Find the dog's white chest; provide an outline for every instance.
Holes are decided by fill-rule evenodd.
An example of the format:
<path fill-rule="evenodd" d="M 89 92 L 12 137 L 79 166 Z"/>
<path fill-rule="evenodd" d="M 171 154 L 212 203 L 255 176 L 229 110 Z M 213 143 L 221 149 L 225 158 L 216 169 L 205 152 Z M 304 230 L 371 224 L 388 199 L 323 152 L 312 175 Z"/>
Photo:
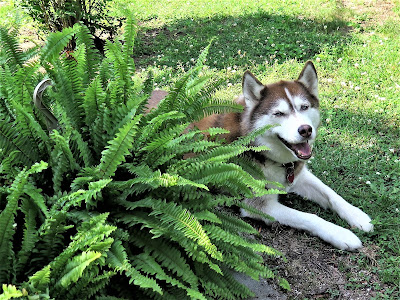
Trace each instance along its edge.
<path fill-rule="evenodd" d="M 287 178 L 286 169 L 281 165 L 274 163 L 267 163 L 261 167 L 265 176 L 268 181 L 277 182 L 283 185 L 285 187 L 283 188 L 279 188 L 279 189 L 287 191 L 291 184 L 288 183 Z M 268 185 L 268 188 L 277 188 L 276 186 L 271 184 L 272 185 Z M 296 178 L 293 179 L 296 180 Z"/>

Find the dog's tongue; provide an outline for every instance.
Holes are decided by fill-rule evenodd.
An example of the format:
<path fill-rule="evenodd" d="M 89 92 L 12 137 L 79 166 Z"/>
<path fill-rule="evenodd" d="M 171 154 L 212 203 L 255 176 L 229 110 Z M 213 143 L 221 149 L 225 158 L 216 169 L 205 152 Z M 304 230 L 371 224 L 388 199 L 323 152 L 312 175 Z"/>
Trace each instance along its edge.
<path fill-rule="evenodd" d="M 307 158 L 311 157 L 312 151 L 310 145 L 306 142 L 307 143 L 292 144 L 292 147 L 294 151 L 295 151 L 297 156 L 301 158 Z"/>

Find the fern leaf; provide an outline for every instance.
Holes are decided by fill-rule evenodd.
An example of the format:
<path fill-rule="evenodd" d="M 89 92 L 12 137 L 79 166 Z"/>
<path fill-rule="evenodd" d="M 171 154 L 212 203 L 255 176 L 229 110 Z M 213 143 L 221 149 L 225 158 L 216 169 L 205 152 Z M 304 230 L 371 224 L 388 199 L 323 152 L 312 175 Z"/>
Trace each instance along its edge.
<path fill-rule="evenodd" d="M 223 228 L 227 230 L 232 233 L 243 232 L 250 234 L 255 234 L 257 236 L 258 232 L 254 227 L 247 223 L 242 220 L 236 216 L 221 212 L 217 211 L 215 211 L 216 216 L 221 223 Z"/>
<path fill-rule="evenodd" d="M 131 54 L 133 50 L 134 40 L 136 33 L 136 28 L 135 19 L 131 16 L 128 15 L 124 30 L 124 42 L 122 49 L 124 62 L 127 67 L 127 74 L 128 76 L 134 72 L 134 62 Z"/>
<path fill-rule="evenodd" d="M 74 156 L 79 156 L 83 162 L 85 167 L 88 167 L 93 165 L 94 164 L 94 160 L 89 145 L 84 139 L 81 134 L 81 133 L 74 129 L 73 129 L 71 133 L 71 140 L 75 142 L 77 149 L 78 154 Z"/>
<path fill-rule="evenodd" d="M 152 253 L 152 257 L 155 259 L 171 272 L 182 278 L 185 282 L 189 283 L 192 288 L 198 285 L 198 278 L 188 264 L 187 260 L 183 257 L 181 252 L 173 244 L 161 239 L 153 239 L 148 235 L 138 232 L 133 239 L 133 243 L 138 246 L 143 248 L 147 251 Z"/>
<path fill-rule="evenodd" d="M 194 73 L 198 71 L 200 67 L 191 70 L 181 78 L 177 81 L 175 85 L 165 98 L 159 104 L 157 109 L 159 112 L 180 111 L 181 104 L 181 100 L 186 98 L 186 86 L 192 75 Z"/>
<path fill-rule="evenodd" d="M 51 269 L 50 265 L 47 265 L 40 270 L 35 273 L 31 276 L 30 275 L 29 280 L 28 282 L 33 285 L 33 287 L 37 288 L 39 290 L 48 285 L 50 282 Z"/>
<path fill-rule="evenodd" d="M 146 289 L 150 288 L 154 291 L 162 295 L 163 293 L 162 289 L 154 279 L 142 275 L 139 271 L 132 267 L 127 258 L 126 250 L 125 250 L 120 241 L 116 241 L 112 246 L 110 250 L 107 255 L 107 259 L 108 265 L 117 271 L 122 272 L 126 272 L 126 274 L 130 279 L 130 283 L 132 282 L 136 285 Z"/>
<path fill-rule="evenodd" d="M 6 300 L 14 298 L 18 298 L 24 296 L 23 292 L 22 292 L 16 288 L 16 286 L 9 284 L 10 285 L 4 284 L 2 285 L 3 291 L 2 295 L 1 293 L 0 295 L 0 299 L 2 300 Z"/>
<path fill-rule="evenodd" d="M 54 141 L 55 145 L 54 147 L 55 151 L 57 151 L 65 158 L 69 165 L 69 169 L 64 171 L 72 170 L 76 170 L 79 169 L 79 166 L 75 159 L 73 154 L 70 148 L 69 141 L 69 133 L 66 138 L 57 131 L 58 130 L 53 130 L 50 137 Z"/>
<path fill-rule="evenodd" d="M 160 187 L 185 186 L 191 186 L 207 190 L 209 189 L 206 185 L 200 184 L 185 178 L 176 174 L 162 173 L 158 170 L 153 172 L 146 164 L 142 164 L 137 166 L 131 164 L 128 168 L 129 171 L 137 176 L 136 178 L 122 182 L 113 182 L 112 186 L 116 187 L 121 190 L 128 188 L 133 188 L 134 185 L 139 183 L 148 185 L 154 189 Z"/>
<path fill-rule="evenodd" d="M 91 205 L 95 206 L 95 202 L 96 198 L 100 195 L 101 191 L 107 186 L 107 184 L 111 182 L 111 179 L 100 179 L 102 180 L 94 181 L 89 183 L 89 188 L 86 190 L 81 189 L 58 199 L 57 204 L 53 205 L 52 210 L 60 209 L 64 211 L 68 211 L 72 206 L 78 207 L 83 201 L 87 205 Z"/>
<path fill-rule="evenodd" d="M 84 63 L 80 63 L 81 73 L 85 74 L 83 82 L 87 84 L 94 78 L 96 73 L 96 69 L 98 69 L 99 62 L 100 60 L 100 56 L 98 52 L 95 47 L 93 39 L 91 34 L 87 27 L 78 25 L 77 25 L 76 37 L 77 45 L 83 45 L 85 48 L 85 56 Z"/>
<path fill-rule="evenodd" d="M 86 91 L 82 105 L 84 109 L 85 113 L 85 123 L 90 127 L 92 127 L 95 120 L 99 112 L 100 105 L 105 102 L 105 94 L 103 90 L 101 85 L 100 78 L 96 77 L 90 84 Z"/>
<path fill-rule="evenodd" d="M 79 256 L 75 256 L 66 266 L 65 269 L 65 273 L 59 280 L 57 284 L 59 284 L 65 288 L 69 286 L 72 282 L 76 282 L 82 275 L 85 269 L 94 261 L 101 257 L 101 253 L 92 251 L 84 252 Z"/>
<path fill-rule="evenodd" d="M 47 42 L 43 49 L 41 54 L 41 58 L 42 62 L 50 62 L 54 60 L 67 45 L 70 41 L 78 29 L 78 27 L 68 27 L 59 32 L 55 32 L 50 34 L 47 39 Z"/>
<path fill-rule="evenodd" d="M 149 215 L 155 215 L 159 217 L 162 223 L 167 224 L 174 227 L 174 229 L 182 232 L 186 237 L 195 241 L 207 251 L 212 257 L 218 260 L 222 260 L 221 253 L 217 249 L 212 243 L 199 222 L 188 210 L 184 209 L 180 206 L 175 203 L 167 203 L 159 202 L 157 206 L 153 208 L 153 212 Z"/>
<path fill-rule="evenodd" d="M 20 162 L 25 165 L 30 166 L 39 159 L 34 152 L 30 151 L 31 149 L 29 144 L 23 135 L 20 135 L 19 132 L 10 120 L 0 120 L 0 149 L 3 149 L 6 155 L 12 152 L 19 151 L 15 154 Z"/>
<path fill-rule="evenodd" d="M 36 77 L 35 74 L 39 66 L 35 60 L 24 64 L 23 68 L 21 68 L 13 74 L 13 78 L 12 80 L 14 83 L 12 92 L 8 94 L 13 96 L 8 99 L 13 101 L 14 105 L 17 103 L 23 105 L 25 110 L 30 113 L 34 112 L 31 105 L 33 90 L 34 92 L 33 79 Z"/>
<path fill-rule="evenodd" d="M 186 291 L 188 296 L 192 299 L 200 299 L 205 300 L 206 298 L 197 290 L 188 287 L 183 284 L 178 280 L 166 274 L 162 268 L 154 259 L 154 258 L 147 253 L 142 253 L 135 256 L 133 260 L 135 267 L 142 271 L 154 276 L 160 280 L 165 281 L 173 286 L 176 286 Z"/>
<path fill-rule="evenodd" d="M 4 210 L 0 214 L 0 261 L 5 262 L 0 268 L 0 281 L 6 282 L 5 277 L 4 271 L 7 271 L 7 266 L 9 261 L 7 258 L 11 250 L 11 241 L 14 234 L 13 226 L 18 206 L 18 202 L 20 198 L 24 191 L 24 188 L 29 176 L 32 174 L 40 172 L 47 168 L 47 164 L 43 162 L 34 164 L 29 170 L 24 169 L 20 172 L 14 180 L 10 188 L 10 193 L 7 197 L 7 204 Z"/>
<path fill-rule="evenodd" d="M 22 67 L 24 62 L 23 52 L 19 46 L 19 44 L 16 38 L 17 37 L 13 35 L 8 33 L 7 29 L 3 27 L 0 27 L 0 41 L 2 45 L 3 50 L 5 54 L 7 63 L 12 71 L 14 73 L 17 69 Z"/>
<path fill-rule="evenodd" d="M 129 154 L 131 149 L 133 145 L 133 140 L 137 130 L 137 125 L 142 115 L 137 115 L 136 117 L 122 127 L 116 135 L 114 139 L 109 142 L 109 146 L 102 153 L 102 157 L 100 161 L 99 167 L 99 171 L 102 176 L 106 177 L 110 177 L 114 175 L 119 165 L 125 160 L 125 156 Z"/>
<path fill-rule="evenodd" d="M 16 255 L 17 260 L 16 269 L 18 275 L 22 270 L 26 264 L 38 239 L 37 225 L 36 224 L 37 211 L 31 201 L 25 198 L 24 198 L 22 202 L 21 209 L 25 216 L 25 225 L 21 247 L 20 251 Z"/>
<path fill-rule="evenodd" d="M 25 127 L 29 129 L 30 135 L 32 137 L 31 142 L 33 144 L 37 144 L 45 147 L 39 147 L 38 150 L 42 152 L 46 151 L 48 156 L 50 153 L 50 140 L 48 135 L 43 129 L 33 116 L 33 115 L 29 113 L 20 105 L 16 103 L 14 106 L 16 110 L 20 115 L 24 117 L 24 119 L 17 118 L 17 128 L 19 128 L 21 134 L 23 130 L 20 123 L 26 123 Z"/>

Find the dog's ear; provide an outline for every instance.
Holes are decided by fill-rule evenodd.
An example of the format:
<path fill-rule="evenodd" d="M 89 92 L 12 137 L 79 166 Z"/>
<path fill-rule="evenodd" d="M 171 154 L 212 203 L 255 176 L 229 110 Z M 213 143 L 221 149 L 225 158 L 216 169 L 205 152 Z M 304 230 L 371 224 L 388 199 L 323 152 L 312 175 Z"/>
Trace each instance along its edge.
<path fill-rule="evenodd" d="M 307 61 L 304 67 L 299 76 L 298 81 L 304 85 L 309 91 L 310 93 L 318 98 L 318 79 L 316 70 L 312 62 L 311 61 Z"/>
<path fill-rule="evenodd" d="M 265 91 L 266 87 L 251 73 L 252 72 L 246 71 L 243 76 L 243 80 L 242 84 L 244 99 L 245 97 L 246 106 L 249 107 L 254 106 L 262 97 L 265 93 Z"/>

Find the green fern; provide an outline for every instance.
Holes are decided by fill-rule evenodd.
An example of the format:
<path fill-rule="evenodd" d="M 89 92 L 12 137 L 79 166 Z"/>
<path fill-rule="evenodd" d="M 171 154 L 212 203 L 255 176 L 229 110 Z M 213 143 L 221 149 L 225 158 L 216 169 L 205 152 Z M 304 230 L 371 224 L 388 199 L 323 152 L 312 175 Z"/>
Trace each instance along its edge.
<path fill-rule="evenodd" d="M 0 214 L 0 261 L 4 262 L 0 268 L 0 282 L 8 282 L 7 278 L 7 274 L 9 270 L 11 261 L 8 258 L 12 251 L 12 243 L 11 243 L 14 233 L 13 226 L 15 218 L 16 213 L 18 208 L 18 203 L 20 199 L 24 192 L 24 188 L 27 182 L 30 175 L 40 172 L 47 168 L 47 164 L 43 162 L 32 165 L 34 166 L 27 170 L 26 169 L 22 170 L 16 177 L 10 187 L 10 193 L 7 197 L 7 204 L 3 211 Z"/>
<path fill-rule="evenodd" d="M 274 277 L 273 273 L 264 263 L 263 255 L 281 256 L 278 252 L 246 236 L 258 234 L 256 230 L 239 218 L 224 212 L 222 206 L 248 208 L 238 199 L 280 192 L 265 189 L 266 181 L 261 170 L 247 158 L 247 151 L 267 151 L 264 147 L 251 146 L 251 142 L 269 128 L 262 128 L 227 145 L 219 136 L 229 133 L 223 128 L 213 128 L 208 130 L 188 129 L 193 122 L 213 113 L 240 112 L 243 107 L 230 101 L 215 99 L 215 91 L 223 82 L 201 73 L 210 45 L 200 54 L 196 67 L 178 79 L 168 95 L 156 108 L 145 114 L 145 109 L 152 87 L 152 73 L 145 82 L 135 74 L 134 60 L 131 56 L 136 30 L 135 19 L 128 17 L 122 41 L 106 42 L 104 58 L 96 51 L 87 28 L 78 25 L 50 35 L 38 58 L 27 61 L 36 52 L 21 52 L 13 34 L 1 29 L 0 38 L 5 45 L 1 51 L 0 74 L 0 259 L 0 281 L 12 285 L 5 285 L 1 297 L 22 296 L 27 298 L 100 299 L 131 298 L 132 293 L 144 298 L 163 299 L 236 299 L 249 297 L 251 293 L 247 288 L 237 283 L 230 273 L 235 270 L 253 277 Z M 48 132 L 45 119 L 32 103 L 31 98 L 34 88 L 44 77 L 51 81 L 52 87 L 43 91 L 42 100 L 59 125 L 57 129 Z M 63 50 L 74 39 L 76 47 L 71 53 Z M 249 212 L 266 216 L 250 207 Z"/>
<path fill-rule="evenodd" d="M 80 255 L 73 258 L 66 265 L 64 273 L 57 283 L 56 286 L 59 284 L 65 288 L 69 286 L 72 282 L 77 282 L 80 277 L 82 277 L 84 270 L 93 262 L 101 257 L 101 253 L 97 252 L 90 251 L 84 252 Z"/>
<path fill-rule="evenodd" d="M 43 63 L 52 61 L 58 57 L 61 51 L 63 51 L 78 30 L 80 26 L 78 25 L 72 27 L 67 27 L 61 32 L 56 32 L 52 33 L 48 36 L 46 45 L 41 52 L 41 59 Z"/>
<path fill-rule="evenodd" d="M 129 154 L 131 149 L 133 145 L 133 140 L 135 135 L 137 131 L 137 125 L 141 116 L 140 114 L 123 126 L 120 131 L 113 140 L 109 142 L 109 146 L 102 153 L 102 157 L 98 166 L 101 176 L 108 177 L 113 176 L 118 166 L 125 160 L 125 156 Z"/>

